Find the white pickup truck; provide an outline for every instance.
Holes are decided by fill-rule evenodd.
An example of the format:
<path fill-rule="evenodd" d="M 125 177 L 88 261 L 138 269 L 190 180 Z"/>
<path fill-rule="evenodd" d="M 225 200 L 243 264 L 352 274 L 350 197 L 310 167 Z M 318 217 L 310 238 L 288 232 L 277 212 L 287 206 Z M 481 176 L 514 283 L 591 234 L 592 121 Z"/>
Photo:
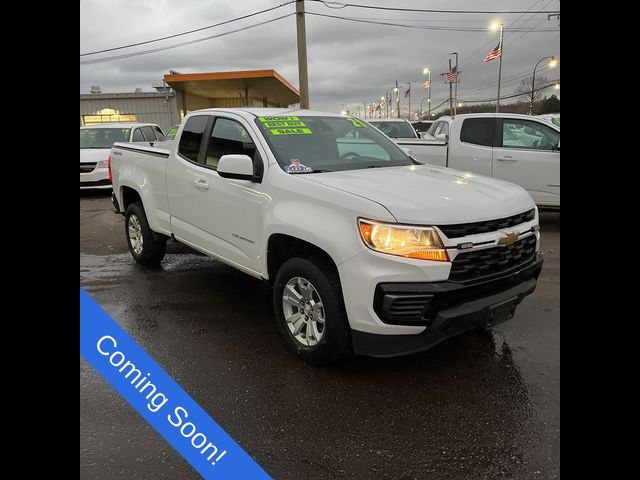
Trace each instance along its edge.
<path fill-rule="evenodd" d="M 492 113 L 490 114 L 468 114 L 458 115 L 452 119 L 448 117 L 434 124 L 432 128 L 442 124 L 444 129 L 438 129 L 443 138 L 430 140 L 415 140 L 399 139 L 394 141 L 401 147 L 409 150 L 412 156 L 419 162 L 448 167 L 506 180 L 520 185 L 527 189 L 540 209 L 560 209 L 560 128 L 544 118 L 520 114 Z"/>
<path fill-rule="evenodd" d="M 272 288 L 274 317 L 289 347 L 310 364 L 324 364 L 351 353 L 375 356 L 391 356 L 425 350 L 456 334 L 508 320 L 524 297 L 534 291 L 542 263 L 539 251 L 538 211 L 528 192 L 515 184 L 445 168 L 418 164 L 382 133 L 356 118 L 305 110 L 239 108 L 192 111 L 180 125 L 175 141 L 165 144 L 168 148 L 116 142 L 110 156 L 115 211 L 124 214 L 127 243 L 135 261 L 146 266 L 162 261 L 169 237 L 264 281 Z"/>

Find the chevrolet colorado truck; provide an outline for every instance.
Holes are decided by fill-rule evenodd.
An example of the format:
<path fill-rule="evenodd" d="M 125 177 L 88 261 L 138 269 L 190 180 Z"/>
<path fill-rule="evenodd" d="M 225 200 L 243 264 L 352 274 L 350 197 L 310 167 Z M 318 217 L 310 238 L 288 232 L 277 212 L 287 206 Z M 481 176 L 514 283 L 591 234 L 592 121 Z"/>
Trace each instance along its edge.
<path fill-rule="evenodd" d="M 462 170 L 505 180 L 521 185 L 528 190 L 538 207 L 547 210 L 558 210 L 560 206 L 560 127 L 542 116 L 532 116 L 521 114 L 499 113 L 460 114 L 454 117 L 443 117 L 435 121 L 424 140 L 393 139 L 402 148 L 409 149 L 411 155 L 419 162 Z"/>
<path fill-rule="evenodd" d="M 474 329 L 495 325 L 512 317 L 517 305 L 534 290 L 543 263 L 539 251 L 538 211 L 530 195 L 519 185 L 471 173 L 417 163 L 384 134 L 357 118 L 307 110 L 238 108 L 200 110 L 189 113 L 179 127 L 175 140 L 158 147 L 116 142 L 111 151 L 109 166 L 113 181 L 112 199 L 116 212 L 123 214 L 127 243 L 134 260 L 143 266 L 160 263 L 170 238 L 266 282 L 271 288 L 275 322 L 289 347 L 309 364 L 326 364 L 351 353 L 384 357 L 423 351 L 452 336 Z"/>

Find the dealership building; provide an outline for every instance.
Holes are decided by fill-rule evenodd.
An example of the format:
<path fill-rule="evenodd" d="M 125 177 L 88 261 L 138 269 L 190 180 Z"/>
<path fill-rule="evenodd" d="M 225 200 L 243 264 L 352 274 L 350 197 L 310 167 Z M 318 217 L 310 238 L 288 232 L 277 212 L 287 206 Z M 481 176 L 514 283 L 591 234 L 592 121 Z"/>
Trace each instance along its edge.
<path fill-rule="evenodd" d="M 197 73 L 182 74 L 172 71 L 164 77 L 162 82 L 153 86 L 156 91 L 144 93 L 141 88 L 129 93 L 103 93 L 98 86 L 92 87 L 90 94 L 80 94 L 80 126 L 102 123 L 121 122 L 145 122 L 158 124 L 166 133 L 173 125 L 179 124 L 186 114 L 194 110 L 218 107 L 287 107 L 299 103 L 299 91 L 273 69 L 261 70 Z"/>

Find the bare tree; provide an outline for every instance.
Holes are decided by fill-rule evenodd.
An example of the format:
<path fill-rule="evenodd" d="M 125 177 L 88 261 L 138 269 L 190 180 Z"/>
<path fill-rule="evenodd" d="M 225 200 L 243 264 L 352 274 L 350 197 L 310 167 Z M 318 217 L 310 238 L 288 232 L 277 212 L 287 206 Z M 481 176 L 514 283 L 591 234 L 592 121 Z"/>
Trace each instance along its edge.
<path fill-rule="evenodd" d="M 515 91 L 515 93 L 520 93 L 527 94 L 525 98 L 530 100 L 531 96 L 532 85 L 533 77 L 532 76 L 522 79 L 518 87 Z M 535 84 L 535 88 L 537 89 L 546 85 L 550 82 L 545 76 L 536 75 Z M 534 102 L 539 100 L 542 96 L 543 92 L 539 90 L 534 93 Z"/>

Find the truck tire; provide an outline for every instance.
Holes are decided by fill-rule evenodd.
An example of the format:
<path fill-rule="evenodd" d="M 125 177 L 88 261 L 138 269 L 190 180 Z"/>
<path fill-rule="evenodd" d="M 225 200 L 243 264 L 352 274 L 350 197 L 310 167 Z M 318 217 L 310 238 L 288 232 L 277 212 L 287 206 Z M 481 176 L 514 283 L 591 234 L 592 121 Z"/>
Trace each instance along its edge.
<path fill-rule="evenodd" d="M 316 258 L 300 258 L 296 257 L 288 260 L 281 266 L 276 275 L 273 291 L 273 304 L 276 323 L 288 346 L 305 362 L 312 365 L 322 365 L 338 360 L 351 352 L 350 330 L 337 274 L 323 260 Z"/>
<path fill-rule="evenodd" d="M 158 240 L 149 226 L 142 204 L 139 201 L 131 204 L 127 207 L 125 214 L 125 230 L 127 242 L 129 250 L 135 261 L 139 264 L 147 266 L 156 265 L 160 263 L 164 256 L 166 251 L 166 239 Z"/>

